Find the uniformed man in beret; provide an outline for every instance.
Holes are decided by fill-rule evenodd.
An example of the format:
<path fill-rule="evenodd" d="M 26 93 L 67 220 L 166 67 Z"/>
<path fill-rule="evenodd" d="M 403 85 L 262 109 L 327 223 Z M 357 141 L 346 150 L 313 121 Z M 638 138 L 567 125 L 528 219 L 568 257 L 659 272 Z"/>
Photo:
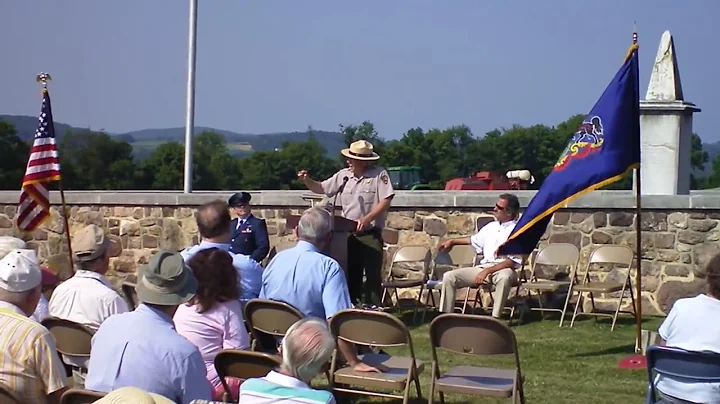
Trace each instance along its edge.
<path fill-rule="evenodd" d="M 266 257 L 269 251 L 270 247 L 269 237 L 265 220 L 256 217 L 252 214 L 250 205 L 251 195 L 246 192 L 237 192 L 229 198 L 228 205 L 236 212 L 237 218 L 231 221 L 230 239 L 230 251 L 237 254 L 249 255 L 253 260 L 259 263 Z"/>
<path fill-rule="evenodd" d="M 358 222 L 356 231 L 348 237 L 348 285 L 351 298 L 356 304 L 359 300 L 368 305 L 382 304 L 381 275 L 383 264 L 383 245 L 382 230 L 385 224 L 385 217 L 394 196 L 394 191 L 387 172 L 384 168 L 372 164 L 381 157 L 373 149 L 373 145 L 363 139 L 351 144 L 349 148 L 344 149 L 340 152 L 346 159 L 348 167 L 341 170 L 331 177 L 321 182 L 311 178 L 305 170 L 298 171 L 298 176 L 312 192 L 332 197 L 339 193 L 342 207 L 342 217 Z M 363 274 L 366 279 L 363 299 Z"/>

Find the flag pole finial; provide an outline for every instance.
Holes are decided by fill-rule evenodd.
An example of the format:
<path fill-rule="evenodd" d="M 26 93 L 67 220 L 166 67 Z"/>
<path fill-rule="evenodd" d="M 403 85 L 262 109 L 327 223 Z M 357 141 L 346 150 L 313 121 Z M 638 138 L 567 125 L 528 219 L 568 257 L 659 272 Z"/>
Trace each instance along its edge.
<path fill-rule="evenodd" d="M 48 82 L 52 80 L 52 78 L 50 74 L 45 72 L 40 72 L 36 77 L 36 82 L 42 85 L 43 89 L 47 89 Z"/>

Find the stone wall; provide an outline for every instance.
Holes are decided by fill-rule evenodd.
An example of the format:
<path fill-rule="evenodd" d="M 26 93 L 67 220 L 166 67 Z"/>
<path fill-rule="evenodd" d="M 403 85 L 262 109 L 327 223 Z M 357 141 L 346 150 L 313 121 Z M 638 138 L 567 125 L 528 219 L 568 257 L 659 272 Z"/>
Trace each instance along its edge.
<path fill-rule="evenodd" d="M 704 291 L 703 267 L 714 254 L 720 253 L 720 199 L 713 194 L 644 198 L 650 207 L 641 214 L 643 311 L 647 314 L 665 314 L 676 298 L 695 295 Z M 116 284 L 134 273 L 139 266 L 148 262 L 150 255 L 159 249 L 179 250 L 198 241 L 197 227 L 194 220 L 194 206 L 216 198 L 227 199 L 228 193 L 202 193 L 185 195 L 177 193 L 133 193 L 67 192 L 70 234 L 85 225 L 93 223 L 102 226 L 121 241 L 124 250 L 120 256 L 111 260 L 111 277 Z M 487 211 L 494 205 L 498 193 L 489 192 L 399 192 L 388 218 L 385 234 L 388 261 L 398 247 L 406 245 L 425 245 L 434 250 L 443 238 L 471 235 L 493 218 Z M 581 249 L 581 268 L 583 268 L 592 249 L 599 245 L 615 243 L 635 247 L 635 217 L 632 194 L 617 192 L 594 192 L 555 214 L 541 243 L 572 243 Z M 64 223 L 54 194 L 51 218 L 39 229 L 30 234 L 20 234 L 15 224 L 17 192 L 0 192 L 0 235 L 14 235 L 25 239 L 37 250 L 41 260 L 64 279 L 71 274 L 64 231 Z M 285 227 L 285 216 L 300 213 L 309 204 L 303 193 L 265 191 L 253 194 L 254 212 L 267 220 L 271 244 L 293 239 L 292 230 Z M 595 275 L 599 278 L 621 279 L 622 270 L 599 268 Z M 533 192 L 526 191 L 518 193 L 523 207 L 532 198 Z M 400 276 L 413 276 L 413 272 L 400 270 Z"/>

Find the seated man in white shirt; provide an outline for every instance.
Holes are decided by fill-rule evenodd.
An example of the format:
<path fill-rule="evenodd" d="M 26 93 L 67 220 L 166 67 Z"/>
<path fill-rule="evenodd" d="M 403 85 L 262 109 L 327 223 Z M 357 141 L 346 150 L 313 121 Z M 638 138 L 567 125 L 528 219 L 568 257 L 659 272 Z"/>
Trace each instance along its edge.
<path fill-rule="evenodd" d="M 720 254 L 711 259 L 706 268 L 707 293 L 690 298 L 684 298 L 676 301 L 667 317 L 659 328 L 658 333 L 662 340 L 664 345 L 689 351 L 720 353 L 720 321 L 714 320 L 720 317 Z M 685 381 L 675 380 L 669 377 L 658 376 L 656 387 L 665 403 L 720 403 L 720 383 L 690 383 Z"/>
<path fill-rule="evenodd" d="M 489 283 L 495 286 L 493 297 L 494 302 L 492 316 L 496 318 L 500 318 L 510 291 L 517 278 L 516 268 L 521 264 L 521 259 L 516 257 L 506 258 L 496 256 L 496 251 L 508 238 L 516 224 L 519 212 L 519 202 L 517 196 L 510 194 L 501 194 L 493 210 L 496 221 L 489 223 L 480 229 L 478 233 L 473 236 L 446 240 L 438 246 L 442 250 L 449 250 L 456 245 L 472 245 L 483 257 L 479 265 L 474 267 L 457 269 L 446 272 L 443 276 L 440 303 L 440 311 L 448 313 L 454 312 L 456 294 L 456 290 L 465 287 L 476 287 L 484 283 Z"/>
<path fill-rule="evenodd" d="M 49 312 L 52 317 L 60 318 L 84 325 L 95 332 L 103 322 L 112 315 L 127 312 L 128 306 L 124 299 L 113 289 L 112 285 L 104 275 L 108 271 L 110 258 L 118 255 L 121 249 L 120 244 L 106 236 L 101 228 L 95 225 L 89 225 L 74 235 L 72 242 L 72 248 L 77 266 L 75 275 L 62 283 L 55 289 L 49 303 Z M 82 384 L 82 375 L 87 372 L 85 359 L 73 358 L 65 356 L 63 360 L 75 368 L 74 373 L 76 384 Z"/>

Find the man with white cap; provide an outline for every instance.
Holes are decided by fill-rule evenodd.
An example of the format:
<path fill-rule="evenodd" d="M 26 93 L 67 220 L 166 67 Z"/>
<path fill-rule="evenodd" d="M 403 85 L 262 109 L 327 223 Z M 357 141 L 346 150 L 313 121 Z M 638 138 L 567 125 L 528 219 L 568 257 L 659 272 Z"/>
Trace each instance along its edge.
<path fill-rule="evenodd" d="M 24 249 L 16 249 L 7 254 L 0 262 L 0 354 L 0 382 L 5 386 L 24 403 L 59 403 L 62 395 L 68 386 L 65 369 L 57 353 L 54 339 L 48 330 L 36 322 L 28 318 L 35 310 L 41 295 L 42 277 L 38 259 L 35 251 Z"/>
<path fill-rule="evenodd" d="M 187 404 L 195 399 L 211 400 L 212 396 L 210 384 L 206 377 L 205 363 L 197 347 L 175 331 L 173 317 L 179 305 L 188 303 L 195 295 L 198 283 L 192 272 L 185 264 L 180 254 L 166 251 L 159 251 L 151 257 L 150 262 L 138 271 L 138 279 L 135 290 L 141 303 L 134 311 L 112 316 L 103 323 L 93 338 L 88 374 L 85 383 L 85 388 L 96 391 L 109 392 L 122 387 L 130 386 L 163 396 L 180 404 Z"/>
<path fill-rule="evenodd" d="M 371 164 L 381 157 L 374 152 L 372 143 L 364 140 L 358 140 L 340 152 L 345 158 L 348 166 L 324 181 L 317 181 L 311 178 L 306 170 L 299 171 L 297 175 L 311 192 L 332 197 L 336 195 L 340 196 L 343 217 L 357 222 L 356 231 L 348 237 L 347 254 L 347 275 L 349 291 L 353 304 L 360 300 L 369 305 L 381 304 L 381 270 L 383 266 L 383 243 L 382 232 L 385 222 L 385 217 L 394 196 L 394 190 L 388 174 L 384 168 Z M 363 274 L 367 283 L 363 289 Z M 362 298 L 364 288 L 364 300 Z"/>
<path fill-rule="evenodd" d="M 4 258 L 10 251 L 17 249 L 26 249 L 26 243 L 22 240 L 18 238 L 9 236 L 0 236 L 0 259 Z M 48 300 L 42 293 L 39 302 L 34 312 L 34 313 L 29 317 L 37 322 L 41 322 L 45 318 L 49 316 Z M 48 270 L 42 271 L 43 278 L 47 278 Z M 45 283 L 45 279 L 43 279 L 43 287 Z"/>

